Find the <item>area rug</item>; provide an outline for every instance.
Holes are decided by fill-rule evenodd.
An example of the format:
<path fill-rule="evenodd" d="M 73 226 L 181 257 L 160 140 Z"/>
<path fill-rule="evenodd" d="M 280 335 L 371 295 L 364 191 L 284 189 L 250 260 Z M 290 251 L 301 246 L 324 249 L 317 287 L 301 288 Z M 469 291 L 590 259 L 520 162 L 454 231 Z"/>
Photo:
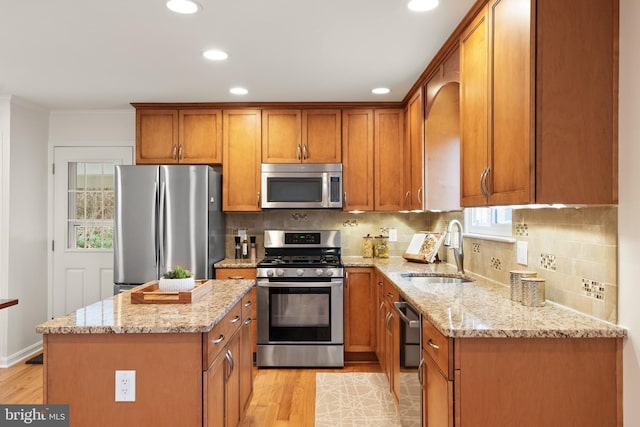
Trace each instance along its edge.
<path fill-rule="evenodd" d="M 400 423 L 394 398 L 388 388 L 388 381 L 383 373 L 326 373 L 318 372 L 316 379 L 315 427 L 359 426 L 376 427 L 400 427 Z"/>
<path fill-rule="evenodd" d="M 28 364 L 43 364 L 43 353 L 41 353 L 29 359 L 24 363 Z"/>

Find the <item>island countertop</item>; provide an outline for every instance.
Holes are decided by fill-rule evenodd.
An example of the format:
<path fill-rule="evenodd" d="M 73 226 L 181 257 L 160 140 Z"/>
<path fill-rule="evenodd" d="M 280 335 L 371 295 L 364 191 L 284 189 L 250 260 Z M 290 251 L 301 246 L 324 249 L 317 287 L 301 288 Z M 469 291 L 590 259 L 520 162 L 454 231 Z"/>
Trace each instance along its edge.
<path fill-rule="evenodd" d="M 69 314 L 44 322 L 36 327 L 36 332 L 43 334 L 99 334 L 110 333 L 123 334 L 146 333 L 205 333 L 210 331 L 224 316 L 255 284 L 255 280 L 214 280 L 212 289 L 200 299 L 192 303 L 184 304 L 131 304 L 131 296 L 129 291 L 105 299 L 77 310 Z"/>
<path fill-rule="evenodd" d="M 402 275 L 404 273 L 423 273 L 437 275 L 458 276 L 456 270 L 448 264 L 424 264 L 409 262 L 399 257 L 393 257 L 386 259 L 354 257 L 341 257 L 345 267 L 375 267 L 394 283 L 404 298 L 413 305 L 445 336 L 455 338 L 617 338 L 627 336 L 626 329 L 578 312 L 547 300 L 543 307 L 527 307 L 518 302 L 511 301 L 509 287 L 472 274 L 467 275 L 473 281 L 455 284 L 447 283 L 436 283 L 426 284 Z"/>

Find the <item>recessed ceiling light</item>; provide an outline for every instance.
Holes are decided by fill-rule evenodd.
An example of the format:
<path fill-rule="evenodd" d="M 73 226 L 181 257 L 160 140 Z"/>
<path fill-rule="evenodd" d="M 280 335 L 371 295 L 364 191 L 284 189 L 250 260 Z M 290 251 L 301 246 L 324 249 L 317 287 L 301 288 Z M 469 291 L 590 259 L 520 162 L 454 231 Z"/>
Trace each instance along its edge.
<path fill-rule="evenodd" d="M 198 3 L 192 0 L 168 0 L 166 3 L 167 8 L 174 12 L 182 14 L 193 14 L 197 12 L 202 7 Z"/>
<path fill-rule="evenodd" d="M 437 0 L 409 0 L 407 6 L 410 10 L 418 12 L 422 12 L 431 10 L 437 7 L 440 1 Z"/>
<path fill-rule="evenodd" d="M 204 51 L 203 56 L 208 59 L 217 61 L 224 60 L 228 58 L 228 54 L 225 52 L 221 50 L 215 49 Z"/>
<path fill-rule="evenodd" d="M 378 87 L 380 88 L 376 88 L 372 89 L 372 93 L 377 94 L 388 94 L 390 91 L 390 89 L 385 87 Z"/>
<path fill-rule="evenodd" d="M 234 87 L 229 90 L 230 93 L 236 95 L 244 95 L 248 94 L 248 90 L 244 88 L 240 87 Z"/>

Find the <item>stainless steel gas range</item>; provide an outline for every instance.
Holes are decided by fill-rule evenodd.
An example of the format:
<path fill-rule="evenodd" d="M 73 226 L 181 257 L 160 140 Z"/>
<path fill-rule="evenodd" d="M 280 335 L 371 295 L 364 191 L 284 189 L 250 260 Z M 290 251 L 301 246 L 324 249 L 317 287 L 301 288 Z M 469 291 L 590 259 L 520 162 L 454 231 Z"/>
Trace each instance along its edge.
<path fill-rule="evenodd" d="M 257 266 L 257 313 L 258 327 L 257 366 L 263 367 L 344 367 L 343 311 L 343 267 L 341 261 L 340 232 L 332 230 L 302 231 L 267 230 L 264 237 L 265 257 Z"/>

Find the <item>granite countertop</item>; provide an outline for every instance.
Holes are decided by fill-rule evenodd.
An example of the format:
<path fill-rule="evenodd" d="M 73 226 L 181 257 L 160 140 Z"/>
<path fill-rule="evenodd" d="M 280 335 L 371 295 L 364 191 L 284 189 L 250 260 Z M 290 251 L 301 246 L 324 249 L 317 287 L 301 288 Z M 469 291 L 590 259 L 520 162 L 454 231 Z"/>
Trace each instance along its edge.
<path fill-rule="evenodd" d="M 254 285 L 255 280 L 214 280 L 212 289 L 199 300 L 190 304 L 131 304 L 129 291 L 108 298 L 80 309 L 67 315 L 50 320 L 36 327 L 36 332 L 43 334 L 90 334 L 113 333 L 202 333 L 209 332 Z"/>
<path fill-rule="evenodd" d="M 258 261 L 253 262 L 247 259 L 240 259 L 226 258 L 214 264 L 214 268 L 256 268 Z"/>
<path fill-rule="evenodd" d="M 623 337 L 627 335 L 627 329 L 589 316 L 549 301 L 542 307 L 527 307 L 518 302 L 511 301 L 509 287 L 472 274 L 466 276 L 473 281 L 456 284 L 425 284 L 409 277 L 403 277 L 402 273 L 416 272 L 437 275 L 457 276 L 456 269 L 447 264 L 424 264 L 408 262 L 399 256 L 386 259 L 354 257 L 341 257 L 345 267 L 375 267 L 397 286 L 402 296 L 413 305 L 445 336 L 456 338 L 470 337 L 519 338 L 598 338 Z"/>

